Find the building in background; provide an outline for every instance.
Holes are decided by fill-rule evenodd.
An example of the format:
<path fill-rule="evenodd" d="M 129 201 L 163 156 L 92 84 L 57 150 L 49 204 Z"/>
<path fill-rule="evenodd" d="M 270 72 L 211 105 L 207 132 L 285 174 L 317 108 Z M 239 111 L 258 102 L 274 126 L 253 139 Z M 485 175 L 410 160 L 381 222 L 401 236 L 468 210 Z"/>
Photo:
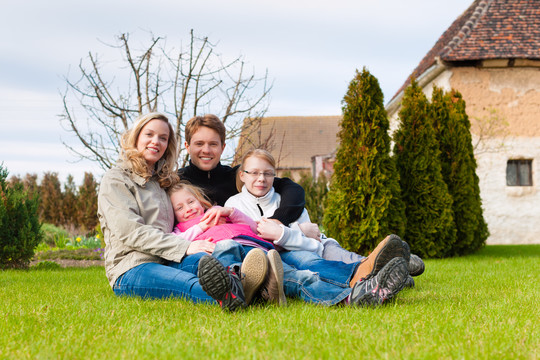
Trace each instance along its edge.
<path fill-rule="evenodd" d="M 488 240 L 490 244 L 540 243 L 540 201 L 538 167 L 540 156 L 540 0 L 477 0 L 446 30 L 433 47 L 423 58 L 412 74 L 429 98 L 434 85 L 445 90 L 457 89 L 462 95 L 467 105 L 466 110 L 472 125 L 471 130 L 473 138 L 485 218 L 491 234 Z M 392 128 L 397 128 L 400 103 L 405 89 L 410 82 L 410 76 L 387 106 Z"/>
<path fill-rule="evenodd" d="M 424 56 L 412 74 L 429 98 L 434 85 L 448 91 L 454 88 L 461 93 L 467 105 L 467 112 L 470 120 L 485 218 L 490 231 L 489 244 L 515 244 L 540 243 L 540 202 L 538 164 L 540 157 L 540 0 L 476 0 L 441 36 L 430 51 Z M 311 171 L 315 177 L 322 173 L 331 176 L 337 144 L 340 116 L 305 116 L 301 117 L 274 117 L 264 118 L 260 128 L 250 134 L 249 141 L 241 141 L 240 150 L 264 143 L 263 139 L 269 140 L 265 147 L 277 158 L 279 173 L 290 171 L 296 180 L 300 172 Z M 398 116 L 404 91 L 410 82 L 410 76 L 386 106 L 393 132 L 399 124 Z"/>
<path fill-rule="evenodd" d="M 267 117 L 256 123 L 255 128 L 248 130 L 248 133 L 241 136 L 237 149 L 237 159 L 241 158 L 244 153 L 255 147 L 261 147 L 271 152 L 276 161 L 278 175 L 285 173 L 290 173 L 293 179 L 298 180 L 301 173 L 316 173 L 312 161 L 313 156 L 325 155 L 335 152 L 338 144 L 337 137 L 341 116 L 286 116 L 284 117 Z"/>

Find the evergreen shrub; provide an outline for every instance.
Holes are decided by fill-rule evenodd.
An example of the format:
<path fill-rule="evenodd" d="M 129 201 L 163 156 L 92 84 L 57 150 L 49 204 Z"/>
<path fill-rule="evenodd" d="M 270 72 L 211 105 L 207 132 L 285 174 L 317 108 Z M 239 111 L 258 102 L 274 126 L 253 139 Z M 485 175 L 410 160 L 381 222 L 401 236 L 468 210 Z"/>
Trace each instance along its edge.
<path fill-rule="evenodd" d="M 328 182 L 326 176 L 321 173 L 316 181 L 310 173 L 302 173 L 297 183 L 302 186 L 305 192 L 306 208 L 310 217 L 311 222 L 322 225 L 322 222 L 325 209 L 324 204 L 328 191 Z"/>
<path fill-rule="evenodd" d="M 442 175 L 439 146 L 433 126 L 433 116 L 428 99 L 414 79 L 405 91 L 401 109 L 399 113 L 400 125 L 394 136 L 394 154 L 400 177 L 401 192 L 405 207 L 407 225 L 404 239 L 409 243 L 412 252 L 426 258 L 437 258 L 450 256 L 452 247 L 456 241 L 456 230 L 453 216 L 452 199 Z"/>
<path fill-rule="evenodd" d="M 432 96 L 431 106 L 433 114 L 434 125 L 441 152 L 441 164 L 443 178 L 453 199 L 453 213 L 457 231 L 457 239 L 450 252 L 454 255 L 464 255 L 478 250 L 484 245 L 489 233 L 486 223 L 484 219 L 480 194 L 479 179 L 476 173 L 477 166 L 472 143 L 469 120 L 465 110 L 465 102 L 459 92 L 455 91 L 445 94 L 442 89 L 435 87 Z"/>
<path fill-rule="evenodd" d="M 42 238 L 41 225 L 39 221 L 38 208 L 39 203 L 37 195 L 29 196 L 21 184 L 16 184 L 12 186 L 8 186 L 7 180 L 8 170 L 0 163 L 0 268 L 4 269 L 9 268 L 27 268 L 34 254 L 34 250 L 40 242 Z"/>
<path fill-rule="evenodd" d="M 340 140 L 326 205 L 323 224 L 329 236 L 337 239 L 347 249 L 364 255 L 374 249 L 377 244 L 391 232 L 402 236 L 405 228 L 404 206 L 400 196 L 399 177 L 394 161 L 390 156 L 389 122 L 383 102 L 383 95 L 377 79 L 364 68 L 362 72 L 357 71 L 343 100 L 343 115 L 338 136 Z"/>

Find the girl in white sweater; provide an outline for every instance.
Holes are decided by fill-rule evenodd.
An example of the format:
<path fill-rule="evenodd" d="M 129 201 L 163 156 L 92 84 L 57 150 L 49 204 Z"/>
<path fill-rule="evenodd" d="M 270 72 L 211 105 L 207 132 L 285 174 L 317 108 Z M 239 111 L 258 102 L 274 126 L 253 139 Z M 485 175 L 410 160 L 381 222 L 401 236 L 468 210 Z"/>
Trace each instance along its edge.
<path fill-rule="evenodd" d="M 260 236 L 266 239 L 272 240 L 278 249 L 293 251 L 303 250 L 312 252 L 326 260 L 341 261 L 347 263 L 360 263 L 353 282 L 376 275 L 393 257 L 402 257 L 409 261 L 410 252 L 404 242 L 396 235 L 391 235 L 382 240 L 373 252 L 367 257 L 343 249 L 335 239 L 328 238 L 320 233 L 317 225 L 310 222 L 309 215 L 305 209 L 300 218 L 288 227 L 273 220 L 268 219 L 279 205 L 282 197 L 273 190 L 273 180 L 275 176 L 275 160 L 269 152 L 261 149 L 255 149 L 248 152 L 244 157 L 239 170 L 238 178 L 243 185 L 240 193 L 229 198 L 224 206 L 235 207 L 258 222 L 257 230 Z M 300 269 L 309 266 L 316 258 L 309 257 L 309 261 L 292 264 Z"/>

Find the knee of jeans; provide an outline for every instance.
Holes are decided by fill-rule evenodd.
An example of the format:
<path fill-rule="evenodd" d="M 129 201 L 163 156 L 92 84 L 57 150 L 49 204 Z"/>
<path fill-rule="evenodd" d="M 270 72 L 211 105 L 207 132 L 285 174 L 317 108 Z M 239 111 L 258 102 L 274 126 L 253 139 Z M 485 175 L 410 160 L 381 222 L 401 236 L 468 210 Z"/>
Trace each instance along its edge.
<path fill-rule="evenodd" d="M 294 276 L 299 283 L 306 284 L 310 284 L 312 283 L 320 280 L 319 274 L 317 272 L 313 272 L 309 270 L 296 270 Z"/>
<path fill-rule="evenodd" d="M 241 245 L 237 242 L 231 239 L 226 239 L 228 240 L 224 240 L 217 242 L 215 247 L 214 251 L 221 251 L 237 247 L 241 247 Z"/>

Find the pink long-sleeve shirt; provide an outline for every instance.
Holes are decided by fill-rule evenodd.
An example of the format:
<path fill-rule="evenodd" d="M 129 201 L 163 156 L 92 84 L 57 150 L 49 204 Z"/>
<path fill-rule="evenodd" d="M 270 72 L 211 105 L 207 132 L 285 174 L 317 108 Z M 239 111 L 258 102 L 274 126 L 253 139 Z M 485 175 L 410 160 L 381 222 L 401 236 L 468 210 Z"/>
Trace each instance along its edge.
<path fill-rule="evenodd" d="M 179 223 L 176 225 L 173 231 L 175 234 L 182 235 L 186 240 L 190 241 L 205 240 L 210 239 L 211 242 L 216 243 L 223 240 L 230 239 L 234 240 L 243 245 L 255 247 L 265 250 L 274 249 L 273 243 L 258 236 L 256 232 L 257 223 L 238 209 L 234 209 L 230 216 L 226 218 L 226 223 L 208 228 L 205 232 L 199 225 L 202 215 L 201 215 L 185 222 Z"/>

